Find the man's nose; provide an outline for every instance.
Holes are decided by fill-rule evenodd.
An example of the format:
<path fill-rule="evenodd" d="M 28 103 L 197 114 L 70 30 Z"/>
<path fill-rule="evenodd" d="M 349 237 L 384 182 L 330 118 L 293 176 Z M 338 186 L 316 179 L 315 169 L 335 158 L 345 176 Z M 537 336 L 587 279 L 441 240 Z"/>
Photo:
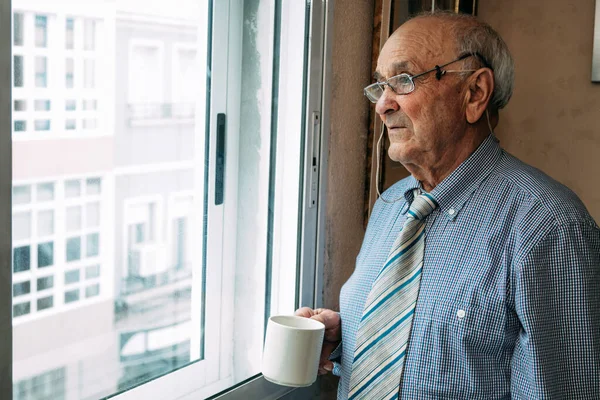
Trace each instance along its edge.
<path fill-rule="evenodd" d="M 396 95 L 390 88 L 386 86 L 384 91 L 382 95 L 377 102 L 375 110 L 381 117 L 385 114 L 394 112 L 399 110 L 400 106 L 395 99 Z"/>

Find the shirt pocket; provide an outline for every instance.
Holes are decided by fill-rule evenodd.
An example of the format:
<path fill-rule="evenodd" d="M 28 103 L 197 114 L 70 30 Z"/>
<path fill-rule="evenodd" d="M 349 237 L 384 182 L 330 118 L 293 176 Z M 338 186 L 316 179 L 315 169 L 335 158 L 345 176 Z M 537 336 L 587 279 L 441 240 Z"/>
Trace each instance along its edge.
<path fill-rule="evenodd" d="M 436 304 L 431 315 L 434 329 L 443 337 L 447 339 L 446 343 L 450 345 L 450 349 L 461 353 L 468 358 L 479 358 L 483 356 L 489 356 L 500 357 L 503 346 L 503 342 L 506 319 L 503 307 L 494 306 L 490 301 L 490 305 L 482 305 L 450 303 L 440 303 Z"/>
<path fill-rule="evenodd" d="M 431 398 L 472 399 L 501 399 L 506 397 L 509 392 L 508 360 L 505 356 L 504 343 L 504 323 L 505 319 L 503 307 L 496 308 L 494 304 L 485 306 L 469 304 L 452 303 L 448 302 L 423 305 L 421 314 L 416 318 L 408 357 L 410 361 L 408 368 L 420 390 Z"/>

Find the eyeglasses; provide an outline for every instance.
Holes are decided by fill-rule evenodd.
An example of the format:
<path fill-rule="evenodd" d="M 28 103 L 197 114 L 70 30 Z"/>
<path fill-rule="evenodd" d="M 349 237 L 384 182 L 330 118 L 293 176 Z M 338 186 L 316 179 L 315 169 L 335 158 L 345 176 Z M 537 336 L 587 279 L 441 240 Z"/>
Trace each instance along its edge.
<path fill-rule="evenodd" d="M 391 77 L 385 81 L 374 83 L 364 88 L 364 95 L 373 103 L 377 103 L 383 94 L 386 86 L 390 88 L 395 94 L 402 95 L 412 93 L 415 89 L 414 79 L 435 71 L 437 80 L 440 80 L 442 76 L 448 73 L 473 72 L 477 71 L 477 69 L 462 70 L 443 70 L 442 68 L 451 64 L 462 60 L 472 56 L 476 56 L 481 60 L 485 67 L 492 69 L 483 56 L 478 53 L 469 53 L 462 55 L 456 59 L 440 66 L 437 65 L 433 68 L 424 72 L 415 75 L 411 75 L 404 73 Z"/>

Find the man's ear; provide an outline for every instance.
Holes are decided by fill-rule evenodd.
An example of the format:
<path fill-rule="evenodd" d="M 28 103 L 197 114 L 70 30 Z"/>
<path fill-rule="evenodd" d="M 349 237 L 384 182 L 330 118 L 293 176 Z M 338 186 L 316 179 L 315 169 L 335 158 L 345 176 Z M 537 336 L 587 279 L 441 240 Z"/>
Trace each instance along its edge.
<path fill-rule="evenodd" d="M 491 99 L 494 88 L 494 79 L 492 71 L 488 68 L 482 68 L 478 70 L 470 77 L 469 82 L 468 91 L 466 95 L 466 107 L 465 111 L 467 121 L 472 124 L 476 123 L 483 115 Z"/>

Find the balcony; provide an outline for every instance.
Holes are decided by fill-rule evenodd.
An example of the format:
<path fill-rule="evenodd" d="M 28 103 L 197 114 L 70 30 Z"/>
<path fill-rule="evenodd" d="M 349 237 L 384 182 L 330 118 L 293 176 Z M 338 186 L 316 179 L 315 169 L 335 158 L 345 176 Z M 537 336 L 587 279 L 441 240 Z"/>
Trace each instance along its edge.
<path fill-rule="evenodd" d="M 134 103 L 127 105 L 126 119 L 131 127 L 142 126 L 149 126 L 167 124 L 190 124 L 194 122 L 195 112 L 195 103 Z"/>

